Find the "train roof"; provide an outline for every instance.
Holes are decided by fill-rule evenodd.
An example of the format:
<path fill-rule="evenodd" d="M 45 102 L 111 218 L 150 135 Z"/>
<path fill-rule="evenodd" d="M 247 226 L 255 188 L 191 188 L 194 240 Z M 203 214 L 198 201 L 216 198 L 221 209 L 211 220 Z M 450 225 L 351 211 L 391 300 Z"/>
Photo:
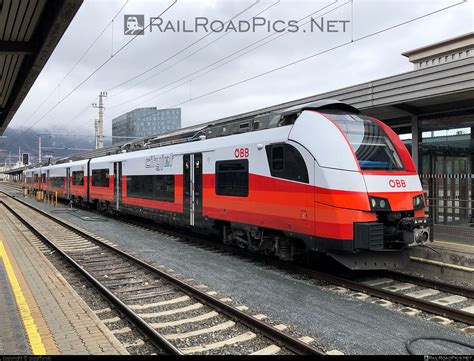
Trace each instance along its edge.
<path fill-rule="evenodd" d="M 207 139 L 221 137 L 279 127 L 283 125 L 293 124 L 299 114 L 305 110 L 339 110 L 351 113 L 361 113 L 358 109 L 346 103 L 333 99 L 325 99 L 271 112 L 263 112 L 257 115 L 247 116 L 243 116 L 240 118 L 230 119 L 226 118 L 201 124 L 191 126 L 160 135 L 149 136 L 130 142 L 126 142 L 107 148 L 94 150 L 86 153 L 82 153 L 71 157 L 60 159 L 57 163 L 63 163 L 118 154 L 125 152 L 130 152 L 176 144 L 185 143 L 202 139 Z"/>
<path fill-rule="evenodd" d="M 360 111 L 356 108 L 346 103 L 344 103 L 334 99 L 326 99 L 313 102 L 300 105 L 283 110 L 280 114 L 288 114 L 297 113 L 306 110 L 338 110 L 345 111 L 351 113 L 360 114 Z"/>

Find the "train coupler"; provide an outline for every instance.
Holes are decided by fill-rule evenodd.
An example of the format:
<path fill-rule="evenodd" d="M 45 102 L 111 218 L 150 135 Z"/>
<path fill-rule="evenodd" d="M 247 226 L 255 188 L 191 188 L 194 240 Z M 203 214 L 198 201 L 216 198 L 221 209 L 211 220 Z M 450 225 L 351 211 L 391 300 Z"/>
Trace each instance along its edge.
<path fill-rule="evenodd" d="M 430 242 L 430 230 L 429 226 L 428 219 L 423 217 L 408 217 L 400 220 L 400 226 L 403 232 L 403 239 L 405 243 L 408 247 L 421 246 L 425 245 L 426 243 Z"/>

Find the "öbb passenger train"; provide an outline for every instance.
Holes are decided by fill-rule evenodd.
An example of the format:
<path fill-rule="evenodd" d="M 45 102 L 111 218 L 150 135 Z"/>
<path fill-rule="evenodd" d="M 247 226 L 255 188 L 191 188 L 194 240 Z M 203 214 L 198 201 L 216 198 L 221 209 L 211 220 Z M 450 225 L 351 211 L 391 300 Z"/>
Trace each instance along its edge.
<path fill-rule="evenodd" d="M 424 214 L 425 202 L 420 181 L 412 158 L 398 136 L 386 125 L 377 119 L 363 115 L 354 107 L 334 100 L 325 100 L 276 113 L 203 126 L 194 137 L 184 138 L 182 130 L 175 133 L 174 141 L 167 141 L 173 134 L 161 137 L 162 141 L 147 149 L 29 169 L 24 172 L 24 186 L 34 192 L 40 190 L 85 205 L 95 206 L 105 212 L 132 214 L 159 222 L 186 227 L 203 234 L 218 234 L 225 243 L 276 256 L 284 260 L 294 260 L 314 252 L 327 254 L 351 269 L 378 269 L 402 267 L 409 261 L 408 248 L 429 241 L 429 230 Z"/>

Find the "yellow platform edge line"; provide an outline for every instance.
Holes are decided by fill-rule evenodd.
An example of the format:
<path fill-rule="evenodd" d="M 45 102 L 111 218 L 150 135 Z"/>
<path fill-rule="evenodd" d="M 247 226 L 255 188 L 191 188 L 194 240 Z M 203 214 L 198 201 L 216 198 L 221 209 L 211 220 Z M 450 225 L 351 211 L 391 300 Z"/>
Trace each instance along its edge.
<path fill-rule="evenodd" d="M 22 320 L 30 345 L 33 355 L 46 355 L 46 349 L 36 326 L 34 319 L 31 314 L 30 309 L 27 303 L 13 268 L 2 241 L 0 239 L 0 258 L 2 259 L 13 294 L 21 316 Z"/>
<path fill-rule="evenodd" d="M 474 246 L 473 245 L 469 245 L 461 243 L 450 242 L 441 240 L 436 240 L 432 243 L 437 243 L 453 245 L 458 247 L 459 248 L 467 247 L 470 248 L 474 248 Z"/>
<path fill-rule="evenodd" d="M 474 272 L 474 268 L 446 263 L 438 261 L 432 260 L 416 257 L 411 256 L 410 259 L 418 262 L 436 265 L 439 266 L 443 266 L 449 268 L 460 270 L 467 272 Z"/>

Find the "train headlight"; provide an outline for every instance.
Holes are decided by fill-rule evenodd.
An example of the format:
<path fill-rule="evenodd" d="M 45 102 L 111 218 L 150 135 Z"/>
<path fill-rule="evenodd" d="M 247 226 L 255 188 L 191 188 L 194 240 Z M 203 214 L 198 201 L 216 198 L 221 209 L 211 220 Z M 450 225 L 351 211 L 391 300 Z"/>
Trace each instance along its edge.
<path fill-rule="evenodd" d="M 371 201 L 371 208 L 375 208 L 377 205 L 377 203 L 375 199 L 373 198 L 369 201 Z"/>
<path fill-rule="evenodd" d="M 371 208 L 372 211 L 389 211 L 391 210 L 390 205 L 388 199 L 377 197 L 369 196 L 369 201 Z"/>
<path fill-rule="evenodd" d="M 413 206 L 415 210 L 420 209 L 421 209 L 425 208 L 425 204 L 423 195 L 419 195 L 413 198 Z"/>

